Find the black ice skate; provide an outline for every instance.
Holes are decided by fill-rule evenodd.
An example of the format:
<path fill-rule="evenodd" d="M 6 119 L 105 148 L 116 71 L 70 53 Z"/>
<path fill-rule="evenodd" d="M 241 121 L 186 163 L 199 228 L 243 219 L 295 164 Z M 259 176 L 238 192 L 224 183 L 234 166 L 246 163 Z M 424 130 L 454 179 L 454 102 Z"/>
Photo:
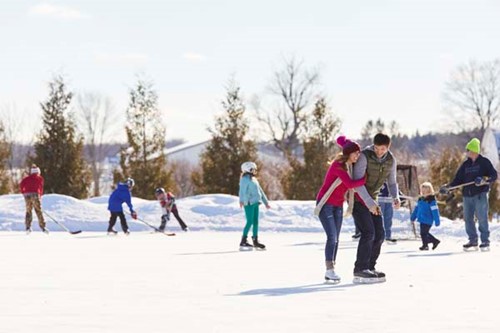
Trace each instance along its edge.
<path fill-rule="evenodd" d="M 258 238 L 259 237 L 252 237 L 253 245 L 256 250 L 266 250 L 266 248 L 264 244 L 259 243 Z"/>
<path fill-rule="evenodd" d="M 352 235 L 352 240 L 355 241 L 353 240 L 357 240 L 361 237 L 361 233 L 357 232 L 359 233 L 354 233 L 356 234 Z"/>
<path fill-rule="evenodd" d="M 240 243 L 240 251 L 251 251 L 253 250 L 253 246 L 249 243 L 248 244 L 247 237 L 245 236 L 243 236 Z"/>
<path fill-rule="evenodd" d="M 366 269 L 365 270 L 359 271 L 354 273 L 354 276 L 353 283 L 358 284 L 366 284 L 382 282 L 379 279 L 378 275 L 370 270 Z M 385 280 L 385 273 L 384 275 L 384 282 Z"/>
<path fill-rule="evenodd" d="M 467 252 L 476 251 L 478 250 L 478 244 L 469 241 L 469 242 L 463 245 L 463 250 Z"/>
<path fill-rule="evenodd" d="M 117 233 L 118 232 L 112 229 L 108 229 L 107 234 L 108 235 L 116 235 Z"/>
<path fill-rule="evenodd" d="M 418 250 L 423 251 L 428 251 L 429 249 L 430 248 L 426 245 L 424 245 L 418 248 L 420 249 Z"/>
<path fill-rule="evenodd" d="M 49 234 L 49 230 L 47 228 L 43 228 L 41 229 L 43 233 L 48 234 Z"/>
<path fill-rule="evenodd" d="M 389 238 L 384 240 L 386 241 L 386 243 L 390 245 L 396 245 L 397 243 L 397 239 Z"/>
<path fill-rule="evenodd" d="M 377 276 L 378 280 L 377 282 L 385 282 L 386 280 L 386 274 L 380 271 L 374 270 L 376 269 L 371 269 L 372 272 Z"/>
<path fill-rule="evenodd" d="M 433 242 L 432 250 L 435 250 L 440 243 L 440 240 L 435 239 L 437 240 Z"/>
<path fill-rule="evenodd" d="M 482 252 L 486 252 L 490 251 L 490 248 L 489 244 L 490 246 L 489 242 L 484 242 L 486 243 L 482 243 L 479 247 Z"/>

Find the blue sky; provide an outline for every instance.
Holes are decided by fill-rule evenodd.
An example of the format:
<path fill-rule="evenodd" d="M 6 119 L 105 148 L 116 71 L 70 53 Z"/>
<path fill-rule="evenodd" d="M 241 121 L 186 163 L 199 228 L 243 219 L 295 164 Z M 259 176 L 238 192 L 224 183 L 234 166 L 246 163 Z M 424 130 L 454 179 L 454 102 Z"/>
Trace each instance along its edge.
<path fill-rule="evenodd" d="M 209 138 L 205 128 L 212 123 L 214 115 L 220 112 L 220 103 L 228 77 L 234 74 L 246 98 L 258 94 L 266 102 L 272 102 L 266 90 L 273 73 L 282 63 L 283 57 L 293 55 L 304 60 L 307 65 L 321 67 L 322 84 L 321 90 L 327 94 L 335 112 L 343 121 L 342 133 L 356 137 L 368 119 L 396 120 L 404 132 L 411 133 L 418 129 L 422 132 L 444 130 L 448 124 L 441 101 L 444 84 L 453 68 L 472 59 L 483 61 L 500 57 L 500 1 L 407 0 L 299 1 L 270 0 L 158 1 L 147 0 L 135 1 L 88 0 L 84 1 L 41 1 L 3 0 L 0 5 L 0 106 L 8 104 L 30 114 L 30 119 L 36 124 L 41 113 L 38 103 L 47 96 L 47 82 L 54 73 L 64 73 L 74 91 L 96 91 L 111 97 L 119 110 L 125 110 L 128 90 L 139 73 L 153 80 L 160 97 L 160 105 L 167 128 L 167 139 L 178 138 L 197 140 Z"/>

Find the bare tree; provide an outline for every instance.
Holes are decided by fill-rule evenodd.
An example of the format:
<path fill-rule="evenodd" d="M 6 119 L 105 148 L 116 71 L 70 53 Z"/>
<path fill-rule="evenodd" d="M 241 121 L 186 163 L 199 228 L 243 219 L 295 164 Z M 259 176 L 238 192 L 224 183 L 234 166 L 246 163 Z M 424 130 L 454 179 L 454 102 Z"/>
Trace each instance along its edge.
<path fill-rule="evenodd" d="M 98 93 L 92 92 L 85 92 L 77 95 L 77 113 L 80 126 L 84 135 L 86 155 L 88 156 L 88 162 L 91 168 L 93 184 L 93 196 L 99 196 L 101 192 L 101 186 L 100 179 L 104 171 L 104 167 L 102 162 L 109 152 L 110 146 L 105 144 L 110 141 L 112 134 L 116 132 L 116 125 L 117 113 L 110 99 Z"/>
<path fill-rule="evenodd" d="M 26 110 L 22 111 L 13 103 L 5 104 L 0 107 L 0 117 L 3 121 L 4 136 L 10 152 L 6 162 L 12 183 L 11 188 L 16 192 L 23 173 L 19 170 L 25 165 L 28 153 L 27 148 L 33 145 L 35 134 L 35 121 L 32 115 L 32 113 Z"/>
<path fill-rule="evenodd" d="M 319 72 L 315 69 L 305 69 L 302 61 L 293 58 L 289 59 L 285 59 L 283 68 L 275 72 L 270 87 L 271 93 L 279 98 L 279 103 L 272 111 L 264 113 L 258 102 L 254 104 L 258 112 L 258 119 L 266 126 L 276 148 L 286 154 L 293 154 L 299 146 L 299 139 L 303 129 L 308 111 L 307 108 L 311 105 L 315 87 L 319 84 Z"/>
<path fill-rule="evenodd" d="M 472 61 L 466 64 L 459 66 L 452 74 L 450 79 L 446 84 L 443 98 L 447 105 L 448 111 L 451 111 L 459 128 L 463 130 L 479 128 L 483 134 L 484 130 L 497 124 L 500 116 L 500 59 L 479 63 Z"/>

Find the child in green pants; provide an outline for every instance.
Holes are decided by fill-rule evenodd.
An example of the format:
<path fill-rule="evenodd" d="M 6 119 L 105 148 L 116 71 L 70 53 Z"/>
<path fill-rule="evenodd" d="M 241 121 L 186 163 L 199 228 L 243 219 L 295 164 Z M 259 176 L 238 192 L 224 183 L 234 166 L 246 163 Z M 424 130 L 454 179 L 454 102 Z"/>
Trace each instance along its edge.
<path fill-rule="evenodd" d="M 257 179 L 256 180 L 257 165 L 253 162 L 244 162 L 241 166 L 242 173 L 239 186 L 239 195 L 240 207 L 244 207 L 246 219 L 246 224 L 244 228 L 242 238 L 240 244 L 240 250 L 252 250 L 254 247 L 258 250 L 265 250 L 265 245 L 258 242 L 258 230 L 259 210 L 259 206 L 262 202 L 268 209 L 270 208 L 268 200 Z M 247 242 L 247 238 L 251 226 L 252 228 L 252 234 L 253 246 Z"/>

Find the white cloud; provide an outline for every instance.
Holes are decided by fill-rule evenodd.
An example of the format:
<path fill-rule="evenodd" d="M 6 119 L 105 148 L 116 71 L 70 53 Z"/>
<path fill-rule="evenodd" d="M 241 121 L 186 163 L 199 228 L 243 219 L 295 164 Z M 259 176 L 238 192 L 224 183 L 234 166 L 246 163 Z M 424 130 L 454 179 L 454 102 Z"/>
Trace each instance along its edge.
<path fill-rule="evenodd" d="M 206 60 L 206 57 L 200 54 L 192 52 L 187 52 L 183 54 L 183 58 L 191 62 L 202 62 Z"/>
<path fill-rule="evenodd" d="M 76 9 L 64 6 L 53 5 L 46 3 L 42 3 L 29 8 L 28 15 L 33 16 L 42 16 L 68 20 L 83 19 L 88 17 L 87 15 Z"/>
<path fill-rule="evenodd" d="M 122 54 L 114 53 L 100 52 L 94 54 L 94 58 L 96 62 L 102 64 L 125 65 L 140 65 L 145 64 L 149 60 L 149 56 L 145 54 L 141 53 L 126 53 Z"/>

